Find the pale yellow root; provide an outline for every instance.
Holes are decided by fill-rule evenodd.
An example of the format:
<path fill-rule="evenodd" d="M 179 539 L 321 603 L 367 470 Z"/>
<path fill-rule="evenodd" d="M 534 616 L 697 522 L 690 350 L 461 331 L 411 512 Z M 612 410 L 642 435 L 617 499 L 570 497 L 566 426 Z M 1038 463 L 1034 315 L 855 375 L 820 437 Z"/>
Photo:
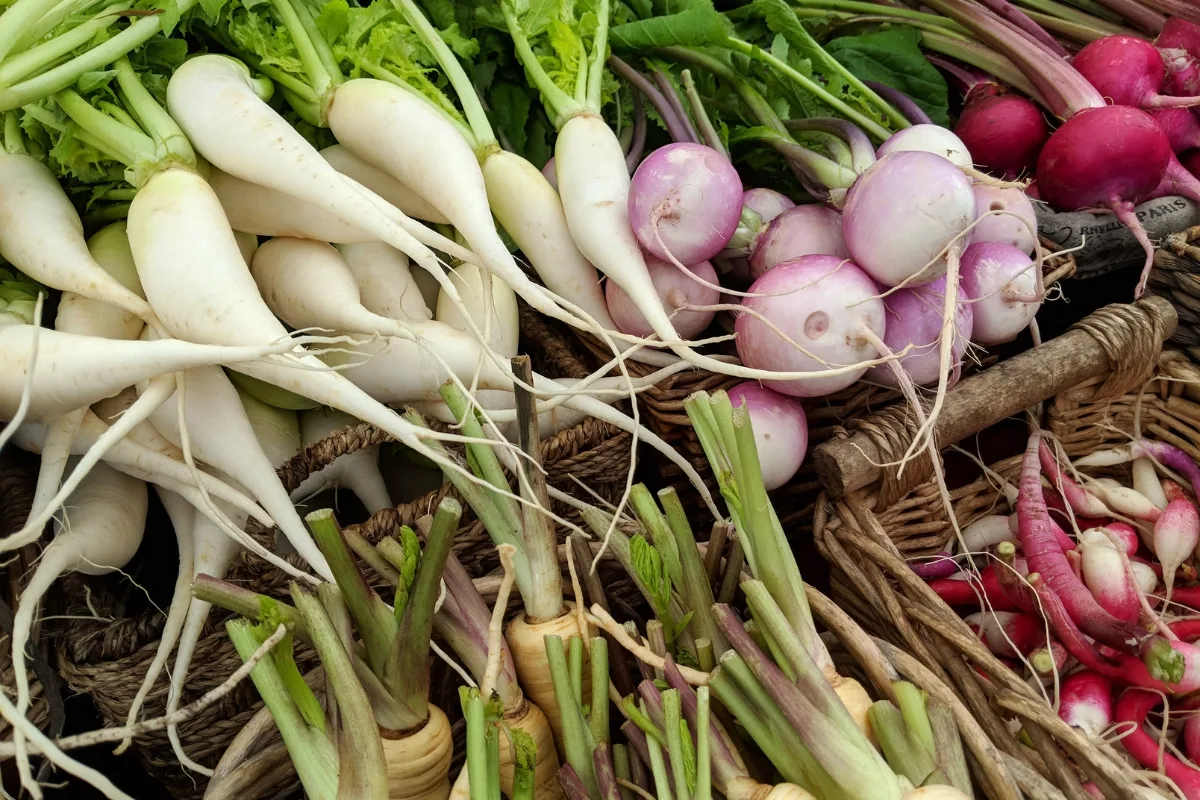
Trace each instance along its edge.
<path fill-rule="evenodd" d="M 578 614 L 574 614 L 574 603 L 567 602 L 565 612 L 554 619 L 530 623 L 523 611 L 510 623 L 506 635 L 519 682 L 527 698 L 540 708 L 550 725 L 558 751 L 563 752 L 563 737 L 561 717 L 545 652 L 544 636 L 549 635 L 559 635 L 564 641 L 564 646 L 570 637 L 581 636 L 587 641 L 592 634 L 590 630 L 581 632 Z M 590 696 L 590 669 L 585 658 L 583 671 L 582 692 L 586 702 Z"/>
<path fill-rule="evenodd" d="M 869 721 L 867 713 L 873 702 L 863 686 L 856 679 L 840 676 L 835 673 L 830 682 L 838 696 L 861 731 L 867 736 L 871 743 L 877 745 L 877 740 Z"/>
<path fill-rule="evenodd" d="M 817 800 L 812 795 L 797 785 L 785 783 L 775 785 L 761 784 L 749 777 L 743 777 L 729 781 L 725 787 L 725 794 L 728 800 Z"/>
<path fill-rule="evenodd" d="M 505 715 L 505 722 L 514 729 L 519 729 L 530 735 L 537 749 L 533 797 L 537 800 L 560 800 L 564 795 L 557 777 L 560 763 L 553 739 L 552 731 L 546 717 L 536 705 L 526 699 L 521 707 Z M 500 753 L 500 785 L 503 795 L 511 797 L 514 773 L 511 748 L 507 736 L 501 735 L 499 739 Z M 468 800 L 470 789 L 467 770 L 465 764 L 455 782 L 450 795 L 451 800 Z"/>
<path fill-rule="evenodd" d="M 388 732 L 383 732 L 383 748 L 387 771 L 389 800 L 446 800 L 450 794 L 449 771 L 453 747 L 450 724 L 445 714 L 437 707 L 428 705 L 429 717 L 424 726 L 418 730 L 391 738 Z"/>

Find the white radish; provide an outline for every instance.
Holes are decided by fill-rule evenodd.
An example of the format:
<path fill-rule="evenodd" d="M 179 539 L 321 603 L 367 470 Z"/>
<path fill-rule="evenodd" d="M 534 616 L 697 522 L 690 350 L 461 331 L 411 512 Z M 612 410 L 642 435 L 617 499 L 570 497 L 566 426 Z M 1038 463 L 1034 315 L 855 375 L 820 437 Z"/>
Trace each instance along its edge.
<path fill-rule="evenodd" d="M 467 322 L 467 316 L 482 330 L 490 333 L 489 343 L 492 349 L 505 358 L 511 358 L 518 354 L 519 312 L 515 292 L 501 279 L 488 275 L 480 268 L 471 264 L 462 264 L 453 270 L 449 277 L 457 284 L 462 303 L 461 309 L 440 293 L 434 319 L 459 331 L 470 332 L 471 327 Z M 490 284 L 490 294 L 485 284 Z"/>
<path fill-rule="evenodd" d="M 293 501 L 298 503 L 328 488 L 347 488 L 357 496 L 370 515 L 394 505 L 378 466 L 379 446 L 375 445 L 342 455 L 320 470 L 309 475 L 291 494 Z M 358 421 L 334 409 L 319 409 L 303 413 L 300 417 L 300 433 L 304 446 L 319 441 L 335 431 L 354 426 Z"/>
<path fill-rule="evenodd" d="M 41 599 L 50 586 L 63 574 L 76 571 L 89 575 L 102 575 L 121 569 L 134 556 L 141 542 L 146 520 L 148 497 L 145 483 L 101 464 L 91 471 L 73 495 L 65 518 L 56 524 L 55 538 L 42 554 L 38 566 L 21 596 L 14 617 L 12 637 L 12 663 L 17 692 L 17 711 L 22 717 L 29 708 L 30 690 L 25 660 L 25 650 L 34 617 Z"/>
<path fill-rule="evenodd" d="M 423 197 L 388 173 L 366 162 L 342 145 L 336 144 L 322 149 L 319 154 L 339 172 L 375 193 L 408 216 L 438 224 L 445 224 L 450 222 L 445 215 Z"/>
<path fill-rule="evenodd" d="M 292 236 L 334 242 L 361 242 L 378 241 L 377 237 L 349 223 L 321 208 L 275 189 L 261 186 L 212 167 L 208 180 L 221 203 L 232 228 L 262 236 Z"/>
<path fill-rule="evenodd" d="M 1088 488 L 1098 495 L 1105 505 L 1119 513 L 1136 519 L 1154 522 L 1161 515 L 1161 510 L 1147 498 L 1132 488 L 1127 487 L 1112 479 L 1100 478 L 1092 481 Z"/>
<path fill-rule="evenodd" d="M 154 319 L 152 310 L 146 301 L 120 283 L 97 264 L 88 250 L 81 221 L 74 207 L 48 167 L 38 160 L 19 154 L 0 154 L 0 254 L 29 277 L 47 286 L 104 301 L 124 309 L 147 321 Z"/>
<path fill-rule="evenodd" d="M 234 230 L 233 233 L 245 263 L 249 265 L 259 245 L 257 234 Z M 130 261 L 132 264 L 132 254 L 130 254 Z"/>
<path fill-rule="evenodd" d="M 250 491 L 273 517 L 277 525 L 302 558 L 322 577 L 332 580 L 327 563 L 295 509 L 275 472 L 274 466 L 264 453 L 237 393 L 222 370 L 212 367 L 187 371 L 179 389 L 183 395 L 183 421 L 192 451 L 198 459 L 227 474 Z M 183 445 L 177 397 L 173 398 L 153 413 L 151 421 L 162 435 L 178 447 Z"/>
<path fill-rule="evenodd" d="M 403 253 L 381 242 L 343 244 L 337 248 L 355 278 L 363 306 L 373 313 L 396 320 L 413 320 L 422 321 L 431 319 L 433 315 L 409 267 L 409 260 Z"/>
<path fill-rule="evenodd" d="M 1153 460 L 1147 457 L 1134 459 L 1132 466 L 1132 472 L 1133 488 L 1140 494 L 1148 499 L 1160 510 L 1166 508 L 1168 501 L 1158 476 Z"/>
<path fill-rule="evenodd" d="M 995 514 L 984 516 L 974 521 L 962 529 L 962 540 L 961 544 L 963 553 L 980 553 L 991 547 L 1004 542 L 1016 542 L 1016 533 L 1010 524 L 1009 516 Z"/>

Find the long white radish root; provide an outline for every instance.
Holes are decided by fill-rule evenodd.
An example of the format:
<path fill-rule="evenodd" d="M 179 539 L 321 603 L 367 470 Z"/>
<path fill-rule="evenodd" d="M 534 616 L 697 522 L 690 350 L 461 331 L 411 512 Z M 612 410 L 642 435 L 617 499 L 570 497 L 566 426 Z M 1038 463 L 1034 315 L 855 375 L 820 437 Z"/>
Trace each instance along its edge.
<path fill-rule="evenodd" d="M 517 355 L 519 343 L 519 312 L 516 295 L 512 288 L 501 279 L 486 274 L 482 268 L 472 264 L 461 264 L 450 274 L 451 280 L 458 284 L 462 301 L 461 308 L 448 300 L 444 294 L 440 295 L 434 316 L 436 320 L 464 333 L 470 333 L 471 327 L 467 320 L 468 316 L 479 328 L 490 332 L 489 344 L 493 350 L 506 358 L 511 358 Z"/>
<path fill-rule="evenodd" d="M 340 456 L 322 469 L 309 475 L 290 495 L 297 504 L 327 488 L 347 488 L 356 495 L 369 514 L 395 506 L 378 467 L 379 447 L 375 445 Z M 324 408 L 302 413 L 300 417 L 300 432 L 304 446 L 319 441 L 335 431 L 356 425 L 358 421 L 336 410 Z"/>
<path fill-rule="evenodd" d="M 370 190 L 410 217 L 438 224 L 446 224 L 451 221 L 432 204 L 413 190 L 382 170 L 364 161 L 339 143 L 320 150 L 320 155 L 340 173 Z"/>
<path fill-rule="evenodd" d="M 432 313 L 410 268 L 408 258 L 401 252 L 381 242 L 346 244 L 337 247 L 357 283 L 362 304 L 372 313 L 398 320 L 426 321 L 432 318 Z"/>

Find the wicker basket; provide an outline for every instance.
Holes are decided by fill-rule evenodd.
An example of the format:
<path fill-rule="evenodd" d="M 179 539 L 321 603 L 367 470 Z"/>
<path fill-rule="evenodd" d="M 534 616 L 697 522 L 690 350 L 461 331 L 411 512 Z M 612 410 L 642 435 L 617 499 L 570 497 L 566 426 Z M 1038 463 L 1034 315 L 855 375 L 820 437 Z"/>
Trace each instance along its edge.
<path fill-rule="evenodd" d="M 151 610 L 132 617 L 125 611 L 117 579 L 86 579 L 74 575 L 67 583 L 68 615 L 80 615 L 67 623 L 56 640 L 60 673 L 72 691 L 90 695 L 106 722 L 121 725 L 156 650 L 164 620 L 163 613 Z M 551 485 L 582 496 L 586 490 L 613 500 L 626 484 L 631 436 L 607 424 L 589 419 L 542 442 L 542 458 Z M 252 685 L 247 681 L 221 700 L 178 728 L 187 754 L 198 762 L 210 766 L 218 760 L 231 740 L 261 705 Z M 182 703 L 189 703 L 224 681 L 241 663 L 223 631 L 225 616 L 215 610 L 196 649 Z M 362 424 L 334 433 L 307 448 L 278 469 L 282 482 L 289 493 L 312 473 L 344 454 L 391 439 L 372 425 Z M 554 377 L 582 377 L 588 369 L 572 354 L 564 334 L 522 306 L 522 335 L 539 370 Z M 202 776 L 183 772 L 163 731 L 133 740 L 151 774 L 179 798 L 200 798 L 207 783 Z M 352 528 L 373 542 L 393 532 L 398 524 L 413 524 L 454 491 L 447 483 L 437 490 L 394 509 L 385 509 Z M 499 565 L 492 544 L 481 524 L 467 513 L 455 535 L 454 551 L 470 573 L 478 578 Z M 289 576 L 244 550 L 226 578 L 263 594 L 287 598 Z M 147 719 L 163 714 L 169 680 L 164 672 L 147 698 L 141 718 Z M 618 575 L 605 575 L 611 592 L 633 597 L 633 587 Z M 442 707 L 450 713 L 459 705 L 453 680 L 446 678 L 445 690 Z M 247 532 L 269 547 L 274 535 L 251 521 Z M 299 647 L 296 658 L 303 672 L 315 666 L 315 655 Z M 566 506 L 556 506 L 556 512 L 567 514 Z"/>
<path fill-rule="evenodd" d="M 1151 291 L 1170 300 L 1175 307 L 1179 317 L 1179 325 L 1171 341 L 1177 347 L 1188 353 L 1194 361 L 1200 362 L 1200 226 L 1168 235 L 1155 254 L 1155 267 L 1150 276 L 1148 285 Z"/>
<path fill-rule="evenodd" d="M 684 409 L 684 401 L 696 391 L 729 390 L 742 380 L 704 370 L 693 370 L 675 374 L 640 393 L 639 398 L 649 427 L 690 461 L 711 489 L 715 489 L 715 481 L 698 439 Z M 851 420 L 867 417 L 899 400 L 901 394 L 895 389 L 860 382 L 842 391 L 828 396 L 802 400 L 809 429 L 809 451 L 826 441 Z M 783 523 L 795 536 L 806 538 L 811 526 L 816 497 L 821 485 L 811 460 L 807 458 L 796 475 L 788 484 L 771 493 L 772 501 L 781 514 Z M 1077 268 L 1073 255 L 1047 257 L 1044 266 L 1044 280 L 1047 287 L 1072 276 Z M 676 465 L 661 459 L 657 462 L 664 483 L 675 487 L 694 506 L 700 506 L 695 492 Z M 576 334 L 597 365 L 605 363 L 613 356 L 601 342 L 586 334 Z M 639 377 L 652 373 L 655 368 L 628 361 L 629 373 Z M 1054 244 L 1042 239 L 1042 246 L 1053 252 Z"/>
<path fill-rule="evenodd" d="M 1124 759 L 1065 725 L 1035 689 L 986 649 L 962 620 L 908 567 L 906 559 L 943 550 L 954 536 L 925 461 L 901 479 L 888 470 L 873 484 L 858 489 L 853 466 L 826 474 L 835 490 L 822 495 L 814 522 L 818 548 L 831 564 L 832 597 L 869 631 L 914 653 L 925 667 L 954 687 L 1000 751 L 1052 782 L 1067 798 L 1081 798 L 1080 775 L 1097 783 L 1107 798 L 1133 798 L 1135 778 Z M 1200 416 L 1183 396 L 1187 382 L 1200 382 L 1200 371 L 1178 352 L 1158 352 L 1175 321 L 1170 305 L 1157 298 L 1129 306 L 1110 306 L 1092 315 L 1067 334 L 997 368 L 992 375 L 980 374 L 961 396 L 952 393 L 945 406 L 953 433 L 939 440 L 944 446 L 990 425 L 1009 412 L 980 405 L 979 397 L 996 396 L 1000 385 L 1021 386 L 1026 406 L 1046 398 L 1046 425 L 1073 457 L 1126 441 L 1138 424 L 1143 435 L 1170 441 L 1200 458 Z M 898 412 L 861 422 L 850 436 L 875 448 L 869 458 L 885 462 L 902 453 L 913 435 L 913 423 Z M 995 485 L 982 478 L 950 491 L 957 522 L 964 526 L 1004 502 Z M 1021 458 L 1018 454 L 990 465 L 997 473 L 1016 483 Z M 1020 721 L 1035 747 L 1028 748 L 1010 733 L 1005 720 Z M 1008 451 L 1023 450 L 1025 435 L 1014 434 Z M 1039 378 L 1039 368 L 1072 376 Z M 1071 387 L 1062 383 L 1081 373 L 1087 378 Z M 956 427 L 958 419 L 975 415 L 969 427 Z M 824 455 L 840 446 L 831 442 Z"/>

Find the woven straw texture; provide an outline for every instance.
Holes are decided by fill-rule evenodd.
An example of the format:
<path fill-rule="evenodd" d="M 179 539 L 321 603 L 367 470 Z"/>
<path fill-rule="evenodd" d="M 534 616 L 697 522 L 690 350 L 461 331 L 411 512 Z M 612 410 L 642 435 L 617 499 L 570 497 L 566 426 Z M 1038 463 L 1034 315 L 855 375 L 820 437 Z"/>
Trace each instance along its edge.
<path fill-rule="evenodd" d="M 1171 341 L 1178 348 L 1184 351 L 1195 361 L 1200 363 L 1200 226 L 1168 235 L 1155 254 L 1155 268 L 1151 273 L 1148 286 L 1151 292 L 1167 297 L 1175 307 L 1179 316 L 1179 325 Z"/>
<path fill-rule="evenodd" d="M 917 483 L 886 482 L 835 501 L 822 494 L 814 523 L 818 548 L 831 564 L 832 597 L 869 631 L 911 651 L 932 672 L 953 686 L 999 749 L 1057 786 L 1068 797 L 1077 797 L 1080 777 L 1097 782 L 1106 797 L 1134 798 L 1134 776 L 1122 759 L 1062 723 L 1037 691 L 983 646 L 963 621 L 908 567 L 906 559 L 947 550 L 953 535 L 935 485 L 926 478 Z M 1058 395 L 1046 406 L 1046 425 L 1072 457 L 1127 442 L 1134 431 L 1181 446 L 1194 457 L 1200 457 L 1200 407 L 1186 396 L 1200 386 L 1200 371 L 1179 352 L 1159 353 L 1153 320 L 1140 319 L 1128 305 L 1105 308 L 1080 324 L 1103 344 L 1111 366 L 1109 372 Z M 1006 505 L 994 483 L 980 479 L 950 492 L 955 515 L 961 527 Z M 913 429 L 895 413 L 861 423 L 876 432 L 884 453 L 901 453 Z M 1020 467 L 1020 455 L 989 465 L 998 474 L 1015 485 Z M 1021 744 L 1004 724 L 1013 719 L 1022 722 L 1035 748 Z"/>
<path fill-rule="evenodd" d="M 72 577 L 66 580 L 67 615 L 86 617 L 69 621 L 56 638 L 60 674 L 71 690 L 90 695 L 108 724 L 122 724 L 158 645 L 164 614 L 154 611 L 130 618 L 111 582 Z M 589 419 L 542 442 L 542 458 L 550 485 L 583 497 L 586 490 L 612 500 L 625 486 L 631 436 L 607 424 Z M 261 705 L 249 681 L 178 728 L 185 750 L 193 760 L 213 766 L 233 738 Z M 227 615 L 214 610 L 194 656 L 181 704 L 188 704 L 224 681 L 241 663 L 222 629 Z M 308 447 L 277 470 L 289 493 L 311 474 L 344 454 L 391 439 L 372 425 L 362 424 L 333 433 Z M 522 337 L 539 371 L 552 377 L 583 377 L 588 370 L 572 351 L 564 334 L 522 306 Z M 133 741 L 147 767 L 178 799 L 202 797 L 206 782 L 203 776 L 183 772 L 163 731 Z M 384 509 L 360 524 L 347 526 L 373 543 L 431 512 L 445 495 L 458 496 L 447 483 L 437 490 L 394 509 Z M 479 578 L 500 565 L 483 525 L 466 513 L 455 536 L 454 552 L 471 575 Z M 245 550 L 234 563 L 226 579 L 257 592 L 286 599 L 289 577 Z M 169 678 L 163 673 L 146 700 L 142 718 L 149 719 L 164 713 Z M 432 700 L 449 712 L 459 707 L 454 681 L 443 675 L 441 689 L 435 676 Z M 298 644 L 296 661 L 304 673 L 316 664 L 314 653 Z M 272 547 L 274 535 L 252 521 L 246 530 L 263 544 Z M 612 594 L 631 597 L 635 591 L 627 581 L 610 579 Z M 555 503 L 555 511 L 566 515 L 568 507 Z M 293 555 L 287 559 L 298 566 L 302 563 Z M 445 428 L 428 418 L 429 427 Z M 287 796 L 288 786 L 278 796 Z"/>

